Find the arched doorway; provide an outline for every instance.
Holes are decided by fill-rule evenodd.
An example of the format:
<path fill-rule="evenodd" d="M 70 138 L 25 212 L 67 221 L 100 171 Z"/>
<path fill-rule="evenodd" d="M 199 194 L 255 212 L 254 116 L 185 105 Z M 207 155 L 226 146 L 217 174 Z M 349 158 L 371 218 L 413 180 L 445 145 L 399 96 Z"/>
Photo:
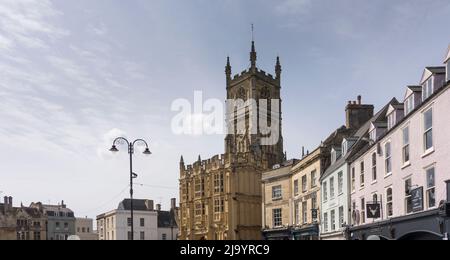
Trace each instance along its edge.
<path fill-rule="evenodd" d="M 442 235 L 426 231 L 417 231 L 419 232 L 415 232 L 409 233 L 405 235 L 398 239 L 399 240 L 418 241 L 437 240 L 442 240 L 443 238 L 443 236 Z"/>

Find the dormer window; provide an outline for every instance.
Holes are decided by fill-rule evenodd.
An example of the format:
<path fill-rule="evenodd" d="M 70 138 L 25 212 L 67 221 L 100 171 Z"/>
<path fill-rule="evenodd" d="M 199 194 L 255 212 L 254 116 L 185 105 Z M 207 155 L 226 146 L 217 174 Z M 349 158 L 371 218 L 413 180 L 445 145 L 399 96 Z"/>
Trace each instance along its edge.
<path fill-rule="evenodd" d="M 340 150 L 337 148 L 332 148 L 331 155 L 332 164 L 334 163 L 340 158 L 341 154 L 341 150 Z"/>
<path fill-rule="evenodd" d="M 434 92 L 433 79 L 433 77 L 431 77 L 424 83 L 423 87 L 422 96 L 422 100 L 424 101 L 430 97 Z"/>
<path fill-rule="evenodd" d="M 343 144 L 342 145 L 342 153 L 344 157 L 347 153 L 348 149 L 348 144 L 347 140 L 344 140 Z"/>
<path fill-rule="evenodd" d="M 373 129 L 372 132 L 371 130 L 369 134 L 370 140 L 375 141 L 377 141 L 376 130 L 377 129 Z"/>
<path fill-rule="evenodd" d="M 388 115 L 388 130 L 392 129 L 395 126 L 396 122 L 395 112 L 394 112 Z"/>
<path fill-rule="evenodd" d="M 410 95 L 405 101 L 404 109 L 405 111 L 405 116 L 411 113 L 414 109 L 415 104 L 414 103 L 414 95 Z"/>

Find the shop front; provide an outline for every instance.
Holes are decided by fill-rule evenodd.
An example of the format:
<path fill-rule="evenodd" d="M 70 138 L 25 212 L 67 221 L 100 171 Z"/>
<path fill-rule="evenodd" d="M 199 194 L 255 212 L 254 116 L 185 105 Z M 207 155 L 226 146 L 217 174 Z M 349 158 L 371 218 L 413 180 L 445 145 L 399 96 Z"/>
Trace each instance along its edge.
<path fill-rule="evenodd" d="M 293 229 L 292 232 L 292 236 L 294 239 L 295 240 L 319 240 L 319 226 L 318 224 L 314 224 L 309 226 L 296 229 Z"/>
<path fill-rule="evenodd" d="M 419 213 L 401 217 L 395 218 L 385 221 L 378 222 L 371 224 L 355 227 L 351 227 L 347 229 L 347 237 L 351 240 L 448 240 L 450 231 L 450 204 L 443 203 L 439 209 Z"/>

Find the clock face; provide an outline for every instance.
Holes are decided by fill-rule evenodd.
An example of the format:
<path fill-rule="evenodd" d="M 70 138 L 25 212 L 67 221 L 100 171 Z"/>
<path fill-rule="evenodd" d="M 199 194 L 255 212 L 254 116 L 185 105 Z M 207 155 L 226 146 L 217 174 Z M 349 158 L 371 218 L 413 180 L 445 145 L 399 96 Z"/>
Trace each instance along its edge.
<path fill-rule="evenodd" d="M 270 91 L 268 87 L 264 87 L 261 91 L 261 99 L 270 99 Z"/>
<path fill-rule="evenodd" d="M 247 98 L 247 93 L 244 88 L 240 88 L 237 93 L 237 99 L 239 99 L 246 100 Z"/>

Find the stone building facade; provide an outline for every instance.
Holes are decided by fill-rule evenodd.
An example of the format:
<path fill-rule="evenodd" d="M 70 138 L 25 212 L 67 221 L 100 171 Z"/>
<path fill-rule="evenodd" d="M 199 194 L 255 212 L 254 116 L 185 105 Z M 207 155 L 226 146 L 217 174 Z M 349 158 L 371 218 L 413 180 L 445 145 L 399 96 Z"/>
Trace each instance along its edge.
<path fill-rule="evenodd" d="M 292 235 L 291 232 L 292 214 L 291 210 L 293 206 L 292 203 L 292 167 L 298 161 L 294 159 L 286 162 L 281 165 L 274 166 L 274 169 L 263 173 L 262 180 L 263 202 L 262 201 L 263 227 L 263 236 L 265 240 L 286 240 L 291 239 Z"/>
<path fill-rule="evenodd" d="M 45 214 L 37 209 L 36 208 L 20 206 L 21 207 L 13 207 L 13 197 L 4 197 L 4 204 L 0 204 L 0 240 L 47 240 L 47 218 Z"/>
<path fill-rule="evenodd" d="M 245 107 L 234 109 L 226 114 L 227 125 L 245 119 L 245 130 L 241 132 L 236 129 L 225 137 L 225 153 L 204 161 L 199 157 L 198 161 L 191 165 L 185 165 L 182 157 L 180 164 L 180 222 L 179 239 L 198 240 L 204 239 L 213 240 L 261 240 L 262 219 L 261 212 L 262 193 L 261 188 L 261 173 L 284 161 L 283 140 L 281 133 L 281 100 L 275 117 L 272 112 L 276 110 L 269 107 L 266 119 L 273 125 L 277 125 L 278 137 L 274 145 L 263 145 L 260 140 L 265 137 L 259 131 L 255 134 L 251 128 L 260 129 L 260 120 L 256 125 L 252 125 L 250 120 L 251 114 Z M 225 68 L 227 96 L 227 100 L 258 100 L 258 109 L 262 109 L 259 100 L 280 100 L 281 84 L 281 66 L 278 58 L 275 68 L 276 73 L 275 77 L 257 68 L 256 64 L 257 55 L 253 41 L 250 56 L 251 68 L 233 77 L 229 57 Z"/>

